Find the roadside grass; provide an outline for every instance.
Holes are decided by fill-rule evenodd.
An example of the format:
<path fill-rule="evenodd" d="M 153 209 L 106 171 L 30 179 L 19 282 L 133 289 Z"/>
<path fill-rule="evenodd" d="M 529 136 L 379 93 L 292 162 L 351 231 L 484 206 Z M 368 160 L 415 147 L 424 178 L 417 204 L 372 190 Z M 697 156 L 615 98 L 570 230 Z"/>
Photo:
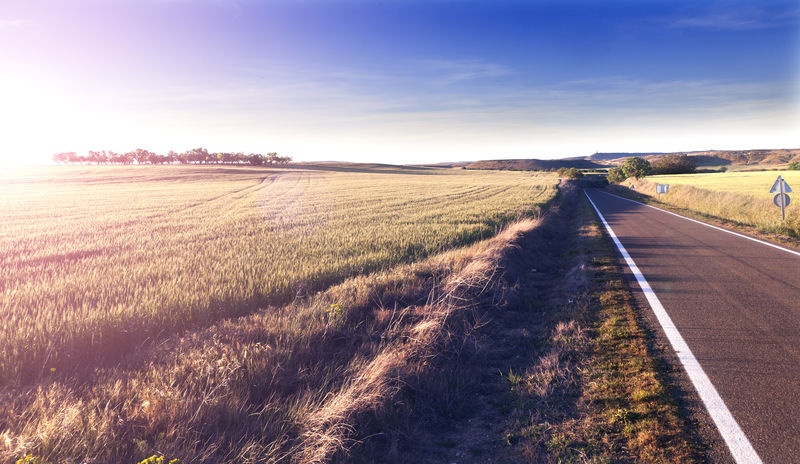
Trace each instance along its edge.
<path fill-rule="evenodd" d="M 185 330 L 206 327 L 220 320 L 245 315 L 269 305 L 280 306 L 355 276 L 376 272 L 487 238 L 513 219 L 537 212 L 555 196 L 556 176 L 374 166 L 318 166 L 311 170 L 205 166 L 71 166 L 13 169 L 3 173 L 0 193 L 0 301 L 0 386 L 11 387 L 56 381 L 62 376 L 114 364 L 119 357 L 141 344 Z"/>
<path fill-rule="evenodd" d="M 535 229 L 540 221 L 524 219 L 513 224 L 492 239 L 483 243 L 467 264 L 443 283 L 441 296 L 425 305 L 423 318 L 407 327 L 403 333 L 403 341 L 389 346 L 320 409 L 311 416 L 311 429 L 304 434 L 298 462 L 309 463 L 338 462 L 371 462 L 387 459 L 391 462 L 404 461 L 399 437 L 408 437 L 415 427 L 413 420 L 420 420 L 421 411 L 434 410 L 438 416 L 451 418 L 463 414 L 458 409 L 470 406 L 464 404 L 470 371 L 467 365 L 475 354 L 474 335 L 486 322 L 484 316 L 486 309 L 498 303 L 506 292 L 513 291 L 503 279 L 503 262 L 519 248 L 519 238 Z M 360 446 L 370 437 L 380 437 L 381 446 L 364 447 L 353 457 L 346 448 L 346 442 L 358 437 Z"/>
<path fill-rule="evenodd" d="M 593 297 L 598 309 L 598 320 L 596 324 L 597 346 L 594 381 L 590 382 L 589 400 L 600 408 L 606 426 L 624 436 L 624 446 L 631 450 L 640 460 L 647 462 L 691 462 L 697 460 L 697 454 L 685 432 L 686 424 L 680 416 L 677 406 L 665 383 L 665 376 L 659 372 L 655 351 L 649 345 L 648 336 L 642 328 L 641 316 L 637 314 L 630 291 L 620 275 L 609 248 L 607 255 L 593 262 L 596 278 L 602 287 Z"/>
<path fill-rule="evenodd" d="M 523 372 L 507 372 L 509 422 L 505 439 L 519 456 L 529 462 L 557 463 L 586 462 L 597 463 L 644 462 L 686 463 L 699 461 L 698 454 L 686 431 L 686 425 L 665 381 L 665 376 L 659 373 L 657 356 L 651 348 L 628 288 L 621 275 L 608 240 L 599 228 L 586 203 L 582 201 L 580 211 L 585 220 L 580 232 L 582 250 L 578 252 L 584 263 L 573 268 L 563 280 L 577 282 L 571 290 L 568 286 L 556 291 L 557 301 L 536 304 L 543 315 L 541 341 L 535 353 L 535 362 Z"/>
<path fill-rule="evenodd" d="M 655 176 L 637 180 L 629 179 L 622 186 L 612 185 L 608 187 L 610 192 L 640 201 L 669 209 L 705 220 L 720 221 L 726 226 L 749 227 L 766 234 L 774 234 L 795 239 L 800 238 L 800 209 L 793 203 L 786 208 L 786 221 L 781 220 L 780 208 L 776 207 L 772 201 L 773 194 L 768 193 L 778 174 L 782 175 L 790 185 L 800 185 L 800 177 L 797 170 L 776 172 L 701 174 L 696 175 L 713 178 L 714 182 L 697 181 L 697 185 L 704 185 L 704 188 L 682 184 L 688 177 L 683 175 L 669 176 Z M 665 183 L 670 185 L 669 193 L 657 196 L 655 192 L 655 183 Z M 741 181 L 741 191 L 748 193 L 735 193 L 740 187 L 738 181 Z M 738 176 L 745 174 L 749 176 L 743 179 Z M 789 173 L 795 177 L 783 175 Z M 635 191 L 630 190 L 632 184 Z"/>

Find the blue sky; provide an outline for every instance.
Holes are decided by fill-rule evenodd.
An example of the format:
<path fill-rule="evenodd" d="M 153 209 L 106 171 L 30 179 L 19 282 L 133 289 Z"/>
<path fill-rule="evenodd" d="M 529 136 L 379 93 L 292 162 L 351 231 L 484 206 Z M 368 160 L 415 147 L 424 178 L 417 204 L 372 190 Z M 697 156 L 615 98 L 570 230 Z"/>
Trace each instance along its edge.
<path fill-rule="evenodd" d="M 57 151 L 98 149 L 127 150 L 139 147 L 181 151 L 200 145 L 214 151 L 279 152 L 303 160 L 338 160 L 410 163 L 496 158 L 581 156 L 598 151 L 660 151 L 800 147 L 800 6 L 797 2 L 527 1 L 497 0 L 489 2 L 449 0 L 417 1 L 307 1 L 139 0 L 53 2 L 0 0 L 0 98 L 7 103 L 0 110 L 1 156 L 40 160 Z"/>

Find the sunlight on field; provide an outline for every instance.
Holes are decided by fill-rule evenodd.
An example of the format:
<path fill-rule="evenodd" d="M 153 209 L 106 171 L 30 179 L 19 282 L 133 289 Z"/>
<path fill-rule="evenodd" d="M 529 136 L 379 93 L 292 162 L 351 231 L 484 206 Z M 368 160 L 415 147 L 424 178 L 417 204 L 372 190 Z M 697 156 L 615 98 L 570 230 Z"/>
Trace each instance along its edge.
<path fill-rule="evenodd" d="M 704 189 L 721 192 L 730 192 L 771 199 L 775 194 L 768 193 L 778 175 L 782 176 L 792 188 L 796 188 L 800 193 L 800 171 L 757 171 L 755 172 L 731 172 L 675 175 L 651 176 L 646 179 L 653 183 L 688 185 Z"/>
<path fill-rule="evenodd" d="M 0 328 L 0 384 L 13 385 L 37 379 L 50 370 L 94 365 L 123 353 L 145 338 L 157 337 L 186 328 L 206 326 L 219 319 L 247 313 L 265 305 L 286 303 L 300 293 L 312 292 L 351 276 L 371 272 L 490 236 L 509 219 L 534 212 L 555 194 L 556 177 L 526 173 L 364 168 L 360 170 L 335 167 L 288 170 L 226 167 L 111 167 L 67 166 L 10 170 L 0 178 L 0 298 L 4 324 Z"/>

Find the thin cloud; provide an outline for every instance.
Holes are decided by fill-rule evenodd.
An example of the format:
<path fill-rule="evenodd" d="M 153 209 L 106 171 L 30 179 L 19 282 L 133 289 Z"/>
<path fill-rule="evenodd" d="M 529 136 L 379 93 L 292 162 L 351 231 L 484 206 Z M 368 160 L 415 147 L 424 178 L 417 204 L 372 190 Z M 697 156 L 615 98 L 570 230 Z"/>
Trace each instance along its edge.
<path fill-rule="evenodd" d="M 679 18 L 670 23 L 670 27 L 677 28 L 700 28 L 724 30 L 751 30 L 781 27 L 797 23 L 800 18 L 800 10 L 787 10 L 776 12 L 771 12 L 760 9 L 749 9 L 736 11 L 714 12 L 703 15 Z"/>
<path fill-rule="evenodd" d="M 511 68 L 501 65 L 480 60 L 424 60 L 419 62 L 422 68 L 428 70 L 432 76 L 432 82 L 439 85 L 449 85 L 465 81 L 481 79 L 502 77 L 512 73 Z"/>
<path fill-rule="evenodd" d="M 749 30 L 766 28 L 773 25 L 760 19 L 752 18 L 737 17 L 732 15 L 716 15 L 714 16 L 684 18 L 677 20 L 670 25 L 675 28 L 704 28 L 734 30 Z"/>

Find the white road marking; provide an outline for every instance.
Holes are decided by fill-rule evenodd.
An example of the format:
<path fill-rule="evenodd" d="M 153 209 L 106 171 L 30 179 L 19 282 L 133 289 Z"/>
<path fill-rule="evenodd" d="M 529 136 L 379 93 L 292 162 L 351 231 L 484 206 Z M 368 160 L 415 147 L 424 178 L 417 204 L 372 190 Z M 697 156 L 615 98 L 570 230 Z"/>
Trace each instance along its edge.
<path fill-rule="evenodd" d="M 599 191 L 602 193 L 647 207 L 690 221 L 718 230 L 774 248 L 799 256 L 800 256 L 800 252 L 783 247 L 739 233 L 694 219 L 660 208 L 633 200 L 631 199 L 605 192 Z"/>
<path fill-rule="evenodd" d="M 758 464 L 762 462 L 746 436 L 734 418 L 709 378 L 672 321 L 651 287 L 627 251 L 621 243 L 600 211 L 586 192 L 584 191 L 610 236 L 631 270 L 672 346 L 729 449 L 737 464 Z"/>

